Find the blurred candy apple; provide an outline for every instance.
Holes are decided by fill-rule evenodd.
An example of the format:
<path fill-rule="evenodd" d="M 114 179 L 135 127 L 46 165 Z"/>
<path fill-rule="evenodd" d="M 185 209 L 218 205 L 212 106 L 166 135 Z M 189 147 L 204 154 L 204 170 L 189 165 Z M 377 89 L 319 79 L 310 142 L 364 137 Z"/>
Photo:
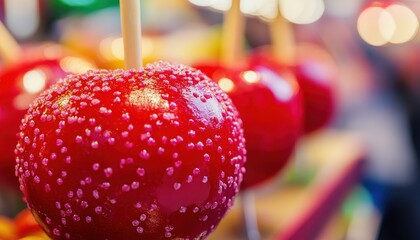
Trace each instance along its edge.
<path fill-rule="evenodd" d="M 222 89 L 228 93 L 237 108 L 244 123 L 245 137 L 247 140 L 247 154 L 246 173 L 241 189 L 245 189 L 259 184 L 273 177 L 281 171 L 290 158 L 301 132 L 302 117 L 301 94 L 297 83 L 292 73 L 286 70 L 282 71 L 281 73 L 261 64 L 254 64 L 247 67 L 228 68 L 216 63 L 204 63 L 195 65 L 195 66 L 216 81 Z"/>
<path fill-rule="evenodd" d="M 289 68 L 295 75 L 303 95 L 304 121 L 304 132 L 307 134 L 325 127 L 332 119 L 336 106 L 336 102 L 334 94 L 334 86 L 337 79 L 337 72 L 335 63 L 331 56 L 324 50 L 314 45 L 307 44 L 297 45 L 297 57 L 296 64 L 287 65 L 279 63 L 275 58 L 269 48 L 261 48 L 257 50 L 252 54 L 251 61 L 255 64 L 264 64 L 279 71 L 284 71 L 285 68 Z"/>
<path fill-rule="evenodd" d="M 0 135 L 0 185 L 18 190 L 18 182 L 14 174 L 15 159 L 13 153 L 16 143 L 16 135 L 19 129 L 20 120 L 22 119 L 30 104 L 40 93 L 59 79 L 65 76 L 70 72 L 84 71 L 88 68 L 93 68 L 94 66 L 85 60 L 79 58 L 66 56 L 64 50 L 57 45 L 51 44 L 39 44 L 41 45 L 26 46 L 23 50 L 22 58 L 17 62 L 11 63 L 4 66 L 0 71 L 0 97 L 0 126 L 1 130 Z"/>

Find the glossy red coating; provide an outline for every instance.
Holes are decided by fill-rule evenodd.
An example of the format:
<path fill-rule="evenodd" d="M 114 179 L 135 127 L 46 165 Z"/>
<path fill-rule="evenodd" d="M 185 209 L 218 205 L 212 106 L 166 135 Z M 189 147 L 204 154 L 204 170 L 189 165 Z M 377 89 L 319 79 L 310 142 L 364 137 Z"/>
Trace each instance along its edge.
<path fill-rule="evenodd" d="M 328 66 L 315 59 L 306 58 L 301 60 L 298 65 L 293 68 L 294 72 L 295 73 L 302 91 L 303 95 L 305 114 L 304 129 L 305 133 L 310 133 L 323 128 L 329 124 L 334 114 L 336 108 L 336 104 L 333 87 L 332 83 L 336 80 L 334 74 L 330 74 L 329 70 L 327 70 Z"/>
<path fill-rule="evenodd" d="M 31 102 L 47 87 L 56 82 L 59 78 L 64 77 L 67 73 L 60 67 L 58 59 L 29 60 L 28 56 L 28 60 L 24 60 L 20 63 L 7 66 L 0 70 L 0 129 L 0 185 L 8 187 L 17 190 L 18 188 L 18 181 L 14 175 L 15 157 L 13 152 L 16 145 L 17 135 L 22 117 L 24 116 Z M 35 91 L 31 91 L 31 81 L 37 81 Z M 35 79 L 29 79 L 26 77 L 26 88 L 24 82 L 25 76 L 32 76 L 38 77 Z M 37 84 L 45 83 L 44 87 Z"/>
<path fill-rule="evenodd" d="M 23 121 L 16 150 L 17 162 L 17 174 L 29 208 L 48 235 L 54 239 L 104 239 L 202 239 L 214 229 L 226 212 L 232 205 L 245 171 L 246 152 L 241 119 L 228 96 L 212 81 L 200 72 L 186 66 L 159 62 L 147 66 L 142 70 L 104 70 L 90 71 L 86 74 L 69 76 L 42 94 L 33 104 Z"/>
<path fill-rule="evenodd" d="M 300 136 L 302 125 L 302 107 L 300 90 L 296 81 L 292 73 L 285 71 L 281 75 L 266 66 L 257 64 L 251 66 L 247 68 L 228 69 L 216 63 L 208 63 L 195 66 L 216 81 L 229 95 L 237 108 L 244 123 L 245 137 L 247 140 L 247 160 L 246 167 L 247 171 L 245 175 L 243 184 L 241 186 L 242 190 L 255 186 L 272 178 L 282 170 L 290 158 L 294 150 L 296 143 Z"/>
<path fill-rule="evenodd" d="M 337 73 L 336 66 L 330 55 L 320 48 L 313 45 L 306 44 L 298 46 L 298 56 L 296 65 L 285 66 L 276 61 L 269 48 L 262 48 L 254 52 L 250 60 L 257 64 L 264 64 L 273 68 L 281 71 L 287 68 L 293 71 L 295 75 L 302 92 L 304 108 L 304 132 L 308 134 L 323 128 L 330 122 L 334 115 L 336 107 L 335 90 L 335 84 L 337 80 Z"/>

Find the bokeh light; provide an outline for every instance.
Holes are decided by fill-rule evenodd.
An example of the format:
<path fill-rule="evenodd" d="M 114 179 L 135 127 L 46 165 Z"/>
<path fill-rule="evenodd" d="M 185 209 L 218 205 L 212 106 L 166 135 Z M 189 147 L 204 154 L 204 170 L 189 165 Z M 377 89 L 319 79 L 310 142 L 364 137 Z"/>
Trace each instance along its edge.
<path fill-rule="evenodd" d="M 259 17 L 266 20 L 274 19 L 277 15 L 279 11 L 278 5 L 282 13 L 285 18 L 290 21 L 297 24 L 308 24 L 316 21 L 323 15 L 325 8 L 324 0 L 241 0 L 241 12 L 248 15 L 258 16 Z M 231 0 L 188 0 L 193 4 L 204 7 L 211 7 L 211 8 L 224 11 L 229 9 L 231 5 Z"/>
<path fill-rule="evenodd" d="M 325 10 L 325 5 L 323 0 L 280 0 L 280 9 L 282 14 L 285 18 L 291 22 L 298 24 L 309 24 L 319 20 L 322 16 Z"/>
<path fill-rule="evenodd" d="M 60 66 L 65 72 L 77 74 L 81 74 L 91 69 L 94 69 L 96 66 L 90 62 L 85 60 L 84 59 L 75 57 L 67 56 L 60 60 Z"/>
<path fill-rule="evenodd" d="M 102 58 L 109 61 L 124 60 L 124 46 L 122 37 L 109 37 L 100 41 L 99 48 L 99 52 Z M 155 43 L 152 39 L 147 37 L 148 36 L 143 36 L 142 39 L 142 54 L 144 58 L 146 58 L 152 55 L 154 50 L 155 50 Z"/>
<path fill-rule="evenodd" d="M 419 20 L 413 11 L 403 4 L 396 2 L 386 6 L 384 6 L 377 4 L 373 4 L 362 11 L 358 17 L 357 26 L 360 37 L 369 44 L 375 46 L 381 46 L 388 43 L 399 44 L 407 42 L 414 38 L 418 31 L 419 25 Z"/>
<path fill-rule="evenodd" d="M 381 32 L 379 25 L 380 18 L 384 23 L 386 18 L 392 18 L 392 16 L 381 7 L 374 6 L 368 8 L 361 12 L 357 21 L 357 27 L 359 34 L 364 41 L 371 45 L 375 46 L 379 46 L 383 45 L 387 43 L 386 39 Z"/>
<path fill-rule="evenodd" d="M 232 91 L 234 87 L 234 84 L 232 80 L 228 78 L 221 78 L 218 82 L 219 87 L 223 90 L 223 91 L 228 92 Z"/>
<path fill-rule="evenodd" d="M 395 31 L 393 35 L 389 38 L 389 42 L 397 44 L 400 43 L 404 43 L 411 40 L 415 36 L 418 31 L 419 25 L 419 21 L 416 15 L 411 9 L 406 6 L 399 4 L 392 4 L 385 9 L 393 16 L 395 27 Z"/>
<path fill-rule="evenodd" d="M 260 76 L 257 72 L 253 71 L 246 71 L 241 74 L 241 75 L 244 81 L 251 84 L 256 83 L 260 80 Z"/>
<path fill-rule="evenodd" d="M 124 60 L 124 48 L 123 39 L 121 38 L 115 38 L 111 43 L 111 49 L 113 56 L 114 56 L 119 60 Z"/>
<path fill-rule="evenodd" d="M 40 92 L 45 89 L 47 77 L 44 71 L 40 69 L 35 69 L 25 73 L 23 77 L 23 86 L 25 90 L 29 93 L 36 93 Z"/>

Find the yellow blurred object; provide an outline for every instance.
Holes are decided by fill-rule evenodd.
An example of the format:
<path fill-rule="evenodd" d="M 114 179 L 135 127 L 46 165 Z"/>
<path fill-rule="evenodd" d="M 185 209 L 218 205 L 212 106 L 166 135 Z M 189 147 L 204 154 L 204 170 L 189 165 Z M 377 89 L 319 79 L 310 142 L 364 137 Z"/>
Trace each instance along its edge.
<path fill-rule="evenodd" d="M 14 240 L 17 238 L 15 234 L 15 227 L 12 220 L 9 219 L 5 217 L 0 217 L 0 239 L 3 240 Z"/>
<path fill-rule="evenodd" d="M 0 216 L 0 240 L 51 240 L 35 221 L 32 215 L 27 208 L 20 213 L 13 219 L 4 216 Z"/>
<path fill-rule="evenodd" d="M 160 60 L 166 60 L 173 61 L 188 65 L 198 61 L 213 58 L 217 58 L 220 52 L 220 27 L 209 27 L 200 25 L 179 30 L 166 34 L 156 35 L 144 34 L 142 41 L 143 49 L 143 61 L 145 64 Z M 111 36 L 103 37 L 86 33 L 79 29 L 70 29 L 64 35 L 61 42 L 70 49 L 84 56 L 88 59 L 92 59 L 100 68 L 110 69 L 125 68 L 122 37 L 118 36 Z"/>
<path fill-rule="evenodd" d="M 91 62 L 81 58 L 69 56 L 67 56 L 60 60 L 60 65 L 64 71 L 74 73 L 76 74 L 80 74 L 84 73 L 89 70 L 97 67 Z"/>
<path fill-rule="evenodd" d="M 144 64 L 150 63 L 159 60 L 167 60 L 187 64 L 194 63 L 198 60 L 212 58 L 219 54 L 219 45 L 220 31 L 219 27 L 210 27 L 202 20 L 200 16 L 190 3 L 182 1 L 176 1 L 156 0 L 154 1 L 145 1 L 142 7 L 142 22 L 143 26 L 142 41 L 142 59 Z M 110 9 L 86 16 L 80 17 L 69 17 L 61 20 L 58 24 L 63 31 L 60 34 L 60 42 L 65 46 L 88 59 L 92 59 L 99 68 L 108 69 L 125 68 L 124 62 L 123 43 L 120 33 L 120 29 L 114 25 L 115 21 L 110 21 L 110 18 L 114 19 L 117 14 L 111 7 Z"/>
<path fill-rule="evenodd" d="M 50 239 L 47 235 L 43 234 L 41 236 L 41 234 L 39 235 L 35 235 L 27 236 L 23 238 L 19 238 L 19 240 L 50 240 Z"/>
<path fill-rule="evenodd" d="M 156 43 L 156 54 L 155 58 L 173 61 L 188 65 L 205 60 L 216 58 L 218 59 L 220 54 L 221 30 L 219 26 L 213 27 L 195 26 L 197 27 L 177 31 L 167 36 L 162 36 Z M 184 40 L 188 38 L 188 42 Z"/>
<path fill-rule="evenodd" d="M 108 37 L 99 41 L 99 49 L 95 49 L 98 51 L 97 57 L 97 61 L 100 62 L 101 66 L 103 62 L 105 68 L 124 68 L 124 50 L 123 41 L 122 37 L 118 36 L 114 36 L 112 37 Z M 154 61 L 153 55 L 157 55 L 156 54 L 155 42 L 159 39 L 155 39 L 155 37 L 145 36 L 142 39 L 142 46 L 143 60 L 147 63 Z"/>

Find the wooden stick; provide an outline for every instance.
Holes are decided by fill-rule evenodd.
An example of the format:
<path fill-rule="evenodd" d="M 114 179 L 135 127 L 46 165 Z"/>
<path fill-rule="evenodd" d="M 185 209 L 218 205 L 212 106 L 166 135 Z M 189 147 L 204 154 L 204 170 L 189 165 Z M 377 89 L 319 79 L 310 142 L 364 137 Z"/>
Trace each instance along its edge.
<path fill-rule="evenodd" d="M 140 0 L 120 0 L 121 26 L 124 45 L 124 52 L 125 64 L 127 69 L 141 69 L 142 65 L 141 32 L 141 23 L 140 4 Z"/>
<path fill-rule="evenodd" d="M 292 24 L 283 17 L 279 10 L 275 19 L 271 22 L 269 26 L 273 52 L 277 60 L 282 63 L 287 65 L 294 64 L 296 60 L 296 46 L 293 28 Z"/>
<path fill-rule="evenodd" d="M 255 194 L 253 190 L 243 190 L 241 196 L 242 204 L 243 216 L 246 233 L 247 240 L 260 240 L 261 238 L 258 226 L 257 211 L 255 204 L 255 198 L 254 194 Z"/>
<path fill-rule="evenodd" d="M 232 0 L 232 4 L 230 9 L 225 13 L 224 17 L 222 43 L 222 64 L 228 67 L 236 65 L 238 60 L 239 62 L 242 58 L 243 39 L 244 29 L 244 23 L 243 18 L 240 11 L 240 0 Z"/>
<path fill-rule="evenodd" d="M 16 62 L 20 59 L 22 52 L 22 50 L 20 46 L 16 41 L 9 31 L 7 29 L 1 21 L 0 23 L 0 54 L 3 59 L 4 59 L 6 63 Z"/>

